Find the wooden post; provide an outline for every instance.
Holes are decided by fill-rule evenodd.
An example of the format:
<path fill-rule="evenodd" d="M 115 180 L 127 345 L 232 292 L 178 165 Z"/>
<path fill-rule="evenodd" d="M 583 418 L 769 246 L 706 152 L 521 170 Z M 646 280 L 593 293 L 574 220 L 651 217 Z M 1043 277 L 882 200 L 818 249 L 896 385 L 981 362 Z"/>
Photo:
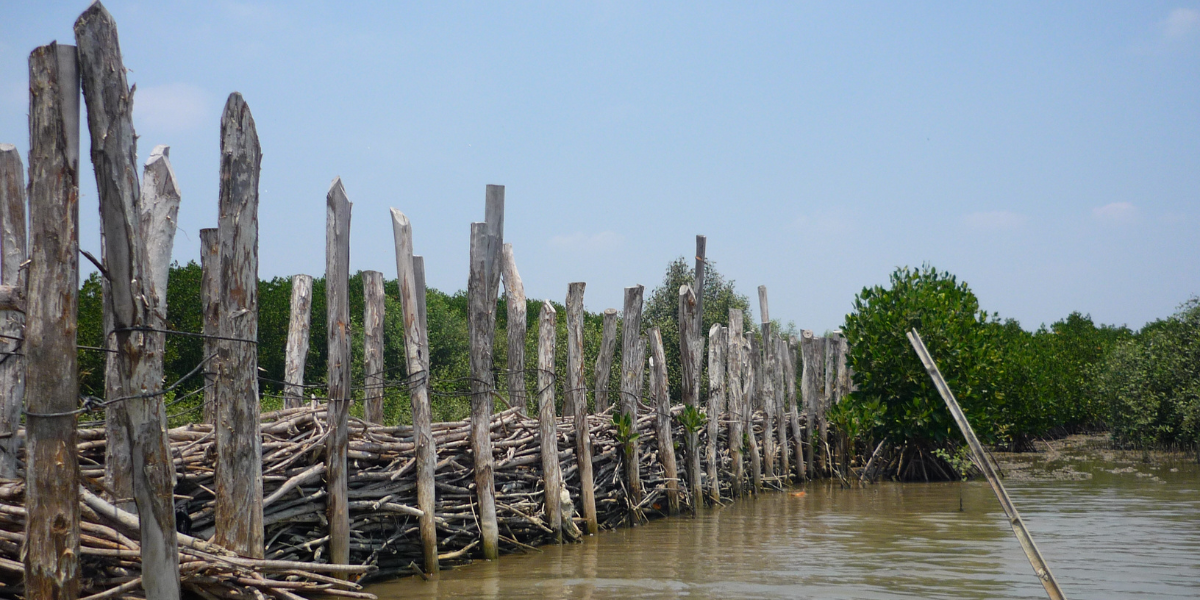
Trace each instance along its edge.
<path fill-rule="evenodd" d="M 218 344 L 215 337 L 219 336 L 221 299 L 220 298 L 220 253 L 219 230 L 215 228 L 200 229 L 201 284 L 202 332 L 205 337 L 203 341 L 203 356 L 206 358 L 216 356 Z M 204 370 L 205 384 L 203 418 L 204 423 L 213 424 L 216 420 L 217 407 L 216 398 L 216 372 L 211 362 Z"/>
<path fill-rule="evenodd" d="M 755 350 L 752 356 L 756 365 L 755 372 L 760 405 L 763 411 L 762 445 L 764 470 L 767 477 L 775 477 L 775 430 L 774 390 L 771 360 L 772 349 L 767 290 L 766 285 L 759 285 L 758 291 L 761 319 L 761 342 L 754 342 Z"/>
<path fill-rule="evenodd" d="M 26 599 L 76 598 L 80 590 L 80 504 L 78 500 L 80 477 L 76 448 L 76 409 L 79 404 L 76 349 L 78 271 L 78 160 L 79 110 L 75 47 L 52 44 L 34 49 L 29 58 L 30 109 L 29 200 L 31 242 L 25 336 L 27 426 L 24 559 Z"/>
<path fill-rule="evenodd" d="M 800 356 L 802 360 L 801 392 L 806 421 L 806 462 L 807 478 L 814 478 L 816 474 L 816 456 L 818 452 L 817 420 L 816 415 L 819 403 L 817 387 L 818 360 L 817 343 L 812 330 L 802 330 L 800 344 Z"/>
<path fill-rule="evenodd" d="M 543 474 L 544 500 L 547 519 L 558 543 L 562 543 L 562 517 L 560 503 L 560 492 L 562 480 L 558 459 L 557 428 L 555 409 L 555 357 L 556 335 L 556 311 L 550 302 L 543 302 L 539 318 L 538 345 L 538 365 L 539 435 Z M 572 379 L 568 373 L 568 382 Z"/>
<path fill-rule="evenodd" d="M 756 437 L 753 433 L 753 413 L 756 407 L 753 399 L 758 393 L 758 373 L 756 372 L 753 358 L 756 354 L 752 335 L 743 335 L 742 352 L 743 371 L 746 375 L 746 380 L 744 384 L 743 420 L 748 442 L 748 450 L 750 458 L 751 474 L 754 492 L 758 494 L 762 492 L 762 478 L 763 474 L 761 449 Z"/>
<path fill-rule="evenodd" d="M 634 361 L 637 371 L 634 390 L 633 390 L 635 402 L 640 402 L 645 404 L 644 387 L 646 380 L 649 376 L 647 349 L 648 342 L 646 335 L 639 335 L 634 357 Z"/>
<path fill-rule="evenodd" d="M 220 336 L 217 359 L 216 494 L 214 542 L 246 556 L 261 558 L 264 550 L 262 510 L 262 459 L 257 364 L 258 302 L 258 186 L 261 162 L 261 152 L 252 115 L 242 96 L 235 92 L 227 100 L 221 122 L 220 217 L 219 221 L 221 308 Z"/>
<path fill-rule="evenodd" d="M 0 360 L 0 436 L 0 478 L 18 478 L 18 464 L 20 413 L 25 397 L 25 358 L 22 350 L 25 326 L 25 313 L 21 310 L 5 310 L 0 313 Z M 27 236 L 26 231 L 26 190 L 24 180 L 24 167 L 16 147 L 10 144 L 0 144 L 0 245 L 0 284 L 14 288 L 18 304 L 24 305 L 26 273 L 20 266 L 26 259 Z"/>
<path fill-rule="evenodd" d="M 564 413 L 570 411 L 575 426 L 576 452 L 584 514 L 588 532 L 593 535 L 599 532 L 598 518 L 596 509 L 592 461 L 592 446 L 587 418 L 588 414 L 583 359 L 584 348 L 583 323 L 585 282 L 570 283 L 566 304 L 567 316 L 567 383 L 568 389 L 566 393 L 569 408 L 564 409 Z"/>
<path fill-rule="evenodd" d="M 699 358 L 702 354 L 703 343 L 696 321 L 697 296 L 688 285 L 680 286 L 678 305 L 678 317 L 680 333 L 681 386 L 683 404 L 699 409 L 699 375 L 700 363 Z M 687 476 L 694 510 L 702 503 L 702 493 L 700 479 L 699 431 L 685 431 L 686 461 Z"/>
<path fill-rule="evenodd" d="M 679 482 L 672 431 L 670 402 L 665 354 L 663 347 L 660 329 L 654 326 L 648 333 L 651 356 L 652 393 L 656 414 L 656 432 L 659 461 L 663 467 L 668 499 L 669 513 L 673 516 L 678 514 L 680 505 Z"/>
<path fill-rule="evenodd" d="M 488 246 L 490 242 L 486 223 L 473 223 L 471 227 L 470 270 L 468 285 L 468 334 L 470 342 L 471 398 L 471 441 L 483 552 L 486 559 L 498 558 L 498 529 L 495 506 L 492 443 L 490 437 L 490 423 L 493 405 L 491 378 L 491 345 L 489 332 L 494 324 L 490 316 L 494 309 L 494 302 L 489 304 L 487 296 L 488 284 Z"/>
<path fill-rule="evenodd" d="M 623 320 L 622 360 L 621 371 L 622 375 L 621 392 L 619 400 L 620 414 L 628 419 L 636 435 L 637 410 L 644 364 L 638 355 L 642 307 L 643 286 L 636 285 L 625 288 Z M 623 454 L 626 479 L 630 496 L 629 501 L 631 509 L 641 502 L 642 494 L 639 465 L 639 443 L 636 438 L 625 441 L 623 449 Z M 636 522 L 636 514 L 631 514 L 631 519 Z"/>
<path fill-rule="evenodd" d="M 304 274 L 293 275 L 290 305 L 290 314 L 288 335 L 285 352 L 285 371 L 284 408 L 298 408 L 304 404 L 304 376 L 310 341 L 310 328 L 313 278 Z"/>
<path fill-rule="evenodd" d="M 707 414 L 707 470 L 710 503 L 715 506 L 720 500 L 720 492 L 718 455 L 718 427 L 725 408 L 725 370 L 726 330 L 719 324 L 714 324 L 709 330 L 708 351 L 709 392 Z"/>
<path fill-rule="evenodd" d="M 612 363 L 614 358 L 616 343 L 617 309 L 609 308 L 603 314 L 602 339 L 594 371 L 594 382 L 595 390 L 594 395 L 595 409 L 598 413 L 608 410 L 610 403 L 609 389 Z"/>
<path fill-rule="evenodd" d="M 795 469 L 797 478 L 802 480 L 807 478 L 803 439 L 802 435 L 799 415 L 800 411 L 796 395 L 797 360 L 798 340 L 793 337 L 786 343 L 783 354 L 784 360 L 784 376 L 786 388 L 786 403 L 788 407 L 794 445 L 795 459 Z"/>
<path fill-rule="evenodd" d="M 417 495 L 418 509 L 422 511 L 419 521 L 424 560 L 424 572 L 435 575 L 439 569 L 435 514 L 435 475 L 437 456 L 432 430 L 432 422 L 428 380 L 429 360 L 428 338 L 426 329 L 424 301 L 424 262 L 413 256 L 411 223 L 404 214 L 393 207 L 391 211 L 396 252 L 398 286 L 403 313 L 405 356 L 410 385 L 417 480 Z"/>
<path fill-rule="evenodd" d="M 350 537 L 347 490 L 348 486 L 347 464 L 349 407 L 351 403 L 351 357 L 349 295 L 349 239 L 352 204 L 348 201 L 341 178 L 335 178 L 327 194 L 326 292 L 328 360 L 327 367 L 328 393 L 329 397 L 327 418 L 330 432 L 326 442 L 327 514 L 329 525 L 330 562 L 336 564 L 348 564 Z"/>
<path fill-rule="evenodd" d="M 733 478 L 733 492 L 736 497 L 742 497 L 745 493 L 744 483 L 745 471 L 743 454 L 746 446 L 745 442 L 746 434 L 743 430 L 743 409 L 744 399 L 742 383 L 742 340 L 743 314 L 738 308 L 730 308 L 726 336 L 727 348 L 726 357 L 729 427 L 729 447 L 732 464 Z"/>
<path fill-rule="evenodd" d="M 505 243 L 502 249 L 502 271 L 506 297 L 507 318 L 508 368 L 507 380 L 511 405 L 515 406 L 522 415 L 526 414 L 527 400 L 525 370 L 525 346 L 527 327 L 527 305 L 523 284 L 516 266 L 512 245 Z"/>
<path fill-rule="evenodd" d="M 835 364 L 836 358 L 836 339 L 824 336 L 821 340 L 822 348 L 822 368 L 824 375 L 824 385 L 822 397 L 822 404 L 820 414 L 820 426 L 822 455 L 825 459 L 824 469 L 828 474 L 834 467 L 833 458 L 828 441 L 828 424 L 827 413 L 834 401 L 836 368 Z"/>
<path fill-rule="evenodd" d="M 385 375 L 383 354 L 384 350 L 383 328 L 384 316 L 384 281 L 383 274 L 377 271 L 363 271 L 364 299 L 364 317 L 363 321 L 364 335 L 364 416 L 369 423 L 382 424 L 384 420 L 383 394 Z"/>
<path fill-rule="evenodd" d="M 694 316 L 694 324 L 692 330 L 692 338 L 698 345 L 693 356 L 694 362 L 694 386 L 698 400 L 701 389 L 701 384 L 703 368 L 704 332 L 703 326 L 704 314 L 704 303 L 706 252 L 706 235 L 696 235 L 695 284 L 692 289 L 696 297 Z"/>

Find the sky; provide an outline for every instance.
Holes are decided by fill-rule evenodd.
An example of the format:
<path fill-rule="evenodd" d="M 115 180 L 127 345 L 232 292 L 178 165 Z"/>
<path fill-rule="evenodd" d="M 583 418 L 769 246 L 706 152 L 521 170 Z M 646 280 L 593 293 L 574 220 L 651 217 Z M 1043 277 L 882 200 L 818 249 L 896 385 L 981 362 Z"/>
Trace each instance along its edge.
<path fill-rule="evenodd" d="M 411 217 L 417 254 L 425 255 L 428 285 L 447 292 L 466 288 L 470 222 L 483 220 L 485 185 L 506 185 L 505 241 L 512 244 L 528 297 L 563 300 L 570 281 L 585 281 L 588 311 L 620 306 L 626 285 L 658 286 L 671 259 L 693 256 L 696 234 L 707 235 L 707 257 L 757 308 L 756 287 L 768 286 L 771 317 L 819 332 L 839 327 L 863 287 L 881 285 L 897 266 L 929 264 L 967 281 L 985 309 L 1035 329 L 1079 310 L 1100 322 L 1135 327 L 1170 314 L 1200 290 L 1200 2 L 811 3 L 682 2 L 400 3 L 111 1 L 104 4 L 116 19 L 129 80 L 136 85 L 134 119 L 142 162 L 157 144 L 168 144 L 183 196 L 173 259 L 199 260 L 199 228 L 216 227 L 220 113 L 230 92 L 242 92 L 254 116 L 263 152 L 260 192 L 260 277 L 324 274 L 325 193 L 339 175 L 352 202 L 351 267 L 396 276 L 389 206 Z M 0 143 L 13 143 L 28 156 L 28 55 L 38 44 L 73 43 L 72 23 L 90 2 L 0 0 Z M 95 177 L 85 157 L 81 170 L 81 246 L 99 254 Z"/>

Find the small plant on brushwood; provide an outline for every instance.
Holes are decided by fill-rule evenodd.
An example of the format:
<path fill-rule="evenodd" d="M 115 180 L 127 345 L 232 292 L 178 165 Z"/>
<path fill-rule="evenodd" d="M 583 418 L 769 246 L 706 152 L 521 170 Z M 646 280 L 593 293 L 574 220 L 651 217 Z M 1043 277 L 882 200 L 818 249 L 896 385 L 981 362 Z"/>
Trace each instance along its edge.
<path fill-rule="evenodd" d="M 707 417 L 699 410 L 694 406 L 688 405 L 676 417 L 687 433 L 696 434 L 703 430 L 707 423 Z"/>
<path fill-rule="evenodd" d="M 624 446 L 628 446 L 641 436 L 634 428 L 631 415 L 624 413 L 617 413 L 612 416 L 612 422 L 616 430 L 615 437 L 618 442 Z"/>

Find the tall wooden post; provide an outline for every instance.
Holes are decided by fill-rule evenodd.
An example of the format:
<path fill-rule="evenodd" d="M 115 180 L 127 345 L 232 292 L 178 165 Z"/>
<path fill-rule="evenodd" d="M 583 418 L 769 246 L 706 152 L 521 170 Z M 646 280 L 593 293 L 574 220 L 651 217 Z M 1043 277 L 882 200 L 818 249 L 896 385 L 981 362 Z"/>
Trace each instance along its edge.
<path fill-rule="evenodd" d="M 795 469 L 797 477 L 802 480 L 807 479 L 807 473 L 804 442 L 801 429 L 800 418 L 801 408 L 797 400 L 796 387 L 799 342 L 796 337 L 791 337 L 787 342 L 784 353 L 785 362 L 784 371 L 786 383 L 786 402 L 789 408 L 789 415 L 794 443 L 795 461 Z"/>
<path fill-rule="evenodd" d="M 261 163 L 261 151 L 252 114 L 241 95 L 235 92 L 227 100 L 221 122 L 220 215 L 219 219 L 221 308 L 220 336 L 216 362 L 217 374 L 216 470 L 215 542 L 246 556 L 262 558 L 264 549 L 263 539 L 260 414 L 257 372 L 257 348 L 253 341 L 258 339 L 258 186 Z"/>
<path fill-rule="evenodd" d="M 219 336 L 221 299 L 220 298 L 220 253 L 219 230 L 215 228 L 200 229 L 201 286 L 202 334 L 206 336 L 203 340 L 203 354 L 205 358 L 216 356 L 218 345 L 215 337 Z M 215 423 L 217 410 L 216 393 L 216 371 L 212 362 L 204 370 L 205 383 L 203 417 L 203 422 L 210 424 Z"/>
<path fill-rule="evenodd" d="M 621 392 L 619 400 L 620 412 L 624 417 L 629 419 L 632 429 L 631 433 L 636 433 L 637 410 L 644 364 L 638 355 L 642 307 L 643 286 L 637 285 L 625 288 L 624 300 L 621 378 Z M 630 496 L 630 508 L 634 507 L 641 501 L 643 492 L 640 479 L 638 442 L 635 436 L 624 443 L 623 451 L 625 474 Z M 636 520 L 636 514 L 630 517 Z"/>
<path fill-rule="evenodd" d="M 22 349 L 25 326 L 25 313 L 21 310 L 5 310 L 0 312 L 0 354 L 0 437 L 0 478 L 16 478 L 18 474 L 18 462 L 20 415 L 25 396 L 25 357 Z M 11 286 L 15 291 L 19 301 L 23 302 L 26 296 L 25 271 L 19 267 L 26 259 L 27 236 L 26 227 L 26 190 L 24 180 L 24 167 L 16 147 L 10 144 L 0 144 L 0 245 L 0 285 Z"/>
<path fill-rule="evenodd" d="M 753 433 L 753 413 L 756 408 L 756 398 L 760 396 L 757 391 L 758 380 L 753 358 L 756 354 L 753 344 L 754 340 L 753 336 L 745 333 L 741 347 L 741 354 L 742 368 L 745 375 L 742 409 L 743 426 L 747 434 L 747 450 L 750 459 L 751 477 L 754 493 L 762 493 L 762 457 L 758 439 Z"/>
<path fill-rule="evenodd" d="M 693 289 L 696 299 L 694 314 L 693 339 L 698 345 L 693 356 L 694 362 L 694 370 L 693 374 L 694 384 L 698 401 L 701 390 L 701 384 L 703 369 L 703 353 L 705 340 L 703 324 L 704 316 L 704 301 L 706 270 L 706 235 L 696 235 L 695 278 Z"/>
<path fill-rule="evenodd" d="M 581 282 L 570 283 L 566 304 L 567 316 L 567 406 L 564 410 L 572 415 L 575 427 L 576 453 L 585 520 L 587 524 L 588 533 L 593 535 L 599 532 L 598 516 L 596 510 L 592 460 L 592 446 L 587 417 L 588 413 L 583 360 L 584 343 L 583 334 L 583 302 L 585 283 Z"/>
<path fill-rule="evenodd" d="M 490 436 L 490 422 L 493 404 L 491 378 L 491 337 L 489 333 L 493 325 L 491 317 L 495 304 L 487 302 L 488 272 L 487 267 L 489 239 L 486 223 L 472 223 L 471 229 L 470 271 L 468 283 L 468 334 L 470 342 L 471 398 L 471 450 L 473 455 L 476 490 L 479 507 L 479 519 L 484 557 L 488 559 L 498 558 L 498 529 L 495 506 L 492 444 Z"/>
<path fill-rule="evenodd" d="M 179 186 L 169 159 L 169 146 L 159 145 L 154 148 L 144 167 L 139 201 L 140 225 L 147 256 L 147 266 L 151 287 L 156 297 L 156 308 L 150 315 L 152 328 L 164 329 L 168 312 L 167 291 L 171 259 L 181 197 Z M 162 378 L 164 373 L 164 355 L 160 353 L 151 358 L 149 365 L 153 372 L 150 377 Z M 158 337 L 157 346 L 165 349 L 166 333 L 152 333 Z"/>
<path fill-rule="evenodd" d="M 825 460 L 823 471 L 829 473 L 833 468 L 833 459 L 828 441 L 828 421 L 827 414 L 834 401 L 836 367 L 835 365 L 836 339 L 823 336 L 820 340 L 822 352 L 823 389 L 821 409 L 819 413 L 822 456 Z"/>
<path fill-rule="evenodd" d="M 594 382 L 595 390 L 594 395 L 595 409 L 597 413 L 606 411 L 610 405 L 610 379 L 616 344 L 617 310 L 609 307 L 603 314 L 602 339 L 594 370 Z"/>
<path fill-rule="evenodd" d="M 25 331 L 27 440 L 24 565 L 26 599 L 77 598 L 80 590 L 80 504 L 78 500 L 80 477 L 76 448 L 76 409 L 79 403 L 76 349 L 78 269 L 78 184 L 79 88 L 74 47 L 52 44 L 34 49 L 29 60 L 30 107 L 29 200 L 31 242 Z"/>
<path fill-rule="evenodd" d="M 562 480 L 558 459 L 557 428 L 555 409 L 555 357 L 556 335 L 556 311 L 550 302 L 543 302 L 539 318 L 538 343 L 538 396 L 539 410 L 538 414 L 540 446 L 543 471 L 544 500 L 547 519 L 558 543 L 562 543 L 562 518 L 560 504 L 560 492 Z"/>
<path fill-rule="evenodd" d="M 436 574 L 439 569 L 435 515 L 435 473 L 437 460 L 436 447 L 432 432 L 432 422 L 428 379 L 429 365 L 429 351 L 425 317 L 424 262 L 413 256 L 411 223 L 404 214 L 393 208 L 391 211 L 396 251 L 397 277 L 403 316 L 406 365 L 409 377 L 416 462 L 418 509 L 422 511 L 419 524 L 426 573 Z"/>
<path fill-rule="evenodd" d="M 742 369 L 741 365 L 743 314 L 738 308 L 730 308 L 728 320 L 729 324 L 726 334 L 727 349 L 726 356 L 729 426 L 729 445 L 733 475 L 733 492 L 736 497 L 741 497 L 745 494 L 744 481 L 745 477 L 743 452 L 746 446 L 744 439 L 748 437 L 743 430 L 743 406 L 744 402 L 742 382 Z"/>
<path fill-rule="evenodd" d="M 707 409 L 707 451 L 706 460 L 710 503 L 716 505 L 720 500 L 720 491 L 718 453 L 719 424 L 725 408 L 725 351 L 727 346 L 725 330 L 719 323 L 714 323 L 709 331 L 708 350 L 709 393 Z"/>
<path fill-rule="evenodd" d="M 523 283 L 516 266 L 512 245 L 505 243 L 502 249 L 502 273 L 506 296 L 508 369 L 507 380 L 511 405 L 515 406 L 522 415 L 526 414 L 527 403 L 525 363 L 525 345 L 527 329 L 527 306 Z"/>
<path fill-rule="evenodd" d="M 666 360 L 659 327 L 652 327 L 648 333 L 651 354 L 652 392 L 655 402 L 658 454 L 659 460 L 663 467 L 667 491 L 669 511 L 670 515 L 678 515 L 680 504 L 679 481 L 673 440 Z"/>
<path fill-rule="evenodd" d="M 759 285 L 758 290 L 761 320 L 761 341 L 753 344 L 754 351 L 751 358 L 755 365 L 756 380 L 759 404 L 763 412 L 762 443 L 764 473 L 768 477 L 774 477 L 775 454 L 774 423 L 775 412 L 773 405 L 774 396 L 770 360 L 772 345 L 766 285 Z"/>
<path fill-rule="evenodd" d="M 680 357 L 682 370 L 681 381 L 683 404 L 699 409 L 699 371 L 703 345 L 703 340 L 700 336 L 696 321 L 697 296 L 688 285 L 680 286 L 678 305 L 678 318 L 680 333 Z M 700 478 L 699 431 L 685 431 L 686 459 L 686 470 L 694 511 L 702 502 Z"/>
<path fill-rule="evenodd" d="M 341 178 L 335 178 L 327 194 L 326 294 L 328 359 L 327 370 L 329 400 L 327 417 L 330 433 L 326 442 L 327 514 L 329 529 L 330 562 L 337 564 L 349 564 L 349 537 L 347 453 L 348 449 L 348 419 L 351 400 L 351 357 L 349 299 L 349 239 L 352 204 L 348 201 Z"/>
<path fill-rule="evenodd" d="M 811 330 L 802 330 L 800 344 L 800 351 L 802 362 L 801 391 L 807 423 L 806 437 L 807 453 L 806 459 L 808 475 L 810 479 L 815 477 L 817 472 L 817 457 L 820 453 L 817 418 L 820 402 L 818 383 L 820 369 L 818 341 Z"/>
<path fill-rule="evenodd" d="M 364 299 L 364 317 L 363 321 L 364 333 L 364 416 L 369 423 L 382 424 L 384 419 L 383 395 L 385 374 L 384 367 L 384 284 L 383 274 L 377 271 L 363 271 Z"/>
<path fill-rule="evenodd" d="M 292 277 L 292 286 L 290 304 L 289 328 L 285 351 L 284 396 L 284 408 L 298 408 L 304 404 L 304 376 L 310 341 L 310 328 L 313 280 L 310 275 L 298 274 Z"/>
<path fill-rule="evenodd" d="M 780 476 L 785 480 L 791 480 L 791 474 L 787 432 L 788 426 L 786 405 L 784 395 L 784 373 L 785 353 L 783 341 L 778 335 L 772 338 L 772 347 L 771 368 L 774 396 L 773 404 L 776 415 L 778 446 L 780 461 Z"/>

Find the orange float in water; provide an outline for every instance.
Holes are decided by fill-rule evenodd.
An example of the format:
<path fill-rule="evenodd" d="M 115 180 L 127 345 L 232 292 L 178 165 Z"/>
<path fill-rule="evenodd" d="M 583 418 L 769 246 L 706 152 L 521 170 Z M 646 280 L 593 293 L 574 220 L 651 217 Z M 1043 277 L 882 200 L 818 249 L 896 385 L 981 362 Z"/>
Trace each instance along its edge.
<path fill-rule="evenodd" d="M 806 492 L 802 491 L 798 492 L 796 492 L 789 494 L 793 497 L 804 497 L 806 494 Z"/>

